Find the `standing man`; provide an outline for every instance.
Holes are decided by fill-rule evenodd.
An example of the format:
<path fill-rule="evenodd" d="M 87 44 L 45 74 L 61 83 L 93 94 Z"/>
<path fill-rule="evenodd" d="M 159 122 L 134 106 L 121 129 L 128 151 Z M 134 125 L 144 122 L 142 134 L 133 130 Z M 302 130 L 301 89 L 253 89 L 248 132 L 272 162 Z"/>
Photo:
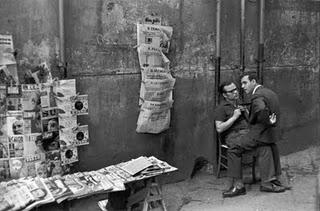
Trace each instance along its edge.
<path fill-rule="evenodd" d="M 224 99 L 220 105 L 216 108 L 215 113 L 215 123 L 216 129 L 220 136 L 226 143 L 229 147 L 229 149 L 233 149 L 240 145 L 242 140 L 246 138 L 249 131 L 248 128 L 248 124 L 245 115 L 248 111 L 243 107 L 239 105 L 239 93 L 235 84 L 231 81 L 226 81 L 220 85 L 219 90 Z M 241 164 L 242 152 L 236 156 L 229 156 L 228 152 L 228 175 L 231 179 L 231 185 L 229 190 L 223 193 L 223 197 L 232 197 L 240 195 L 246 194 L 246 190 L 243 183 L 242 178 L 242 168 Z M 258 153 L 259 155 L 258 160 L 260 164 L 261 178 L 266 181 L 274 179 L 275 172 L 274 171 L 273 155 L 270 146 L 258 145 L 247 150 L 258 148 Z"/>
<path fill-rule="evenodd" d="M 256 141 L 268 144 L 272 147 L 273 156 L 275 165 L 275 172 L 277 177 L 280 177 L 281 171 L 280 157 L 277 145 L 275 144 L 280 138 L 280 111 L 279 100 L 277 94 L 271 90 L 263 86 L 258 83 L 257 75 L 254 73 L 244 73 L 241 78 L 241 86 L 245 92 L 247 94 L 251 95 L 251 106 L 249 119 L 250 127 L 250 131 L 249 136 Z M 279 182 L 278 178 L 272 182 L 281 186 L 280 180 Z M 288 189 L 290 188 L 286 187 Z"/>

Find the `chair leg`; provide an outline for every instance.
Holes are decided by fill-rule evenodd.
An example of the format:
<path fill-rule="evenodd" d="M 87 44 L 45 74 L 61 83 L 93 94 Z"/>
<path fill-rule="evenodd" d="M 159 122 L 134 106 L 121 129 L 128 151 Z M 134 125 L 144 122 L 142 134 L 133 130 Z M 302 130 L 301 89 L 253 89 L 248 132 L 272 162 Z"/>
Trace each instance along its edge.
<path fill-rule="evenodd" d="M 219 178 L 220 178 L 221 164 L 222 160 L 221 162 L 221 149 L 219 145 L 218 150 L 218 157 L 217 170 L 216 177 Z"/>
<path fill-rule="evenodd" d="M 256 180 L 256 170 L 255 172 L 256 168 L 256 158 L 254 155 L 252 165 L 252 179 L 253 183 L 254 183 L 258 182 Z"/>

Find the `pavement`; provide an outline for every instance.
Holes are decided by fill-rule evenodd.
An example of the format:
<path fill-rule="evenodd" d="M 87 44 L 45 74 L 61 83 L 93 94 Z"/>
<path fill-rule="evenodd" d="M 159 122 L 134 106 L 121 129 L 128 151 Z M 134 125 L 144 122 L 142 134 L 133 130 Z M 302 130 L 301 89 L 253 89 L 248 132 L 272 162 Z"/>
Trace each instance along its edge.
<path fill-rule="evenodd" d="M 231 198 L 222 198 L 222 192 L 228 188 L 228 179 L 224 176 L 216 179 L 215 172 L 208 166 L 199 171 L 192 179 L 188 179 L 177 183 L 163 185 L 162 190 L 163 195 L 166 205 L 168 211 L 205 211 L 209 210 L 222 211 L 296 211 L 316 211 L 320 210 L 320 174 L 318 170 L 320 165 L 320 146 L 313 146 L 305 150 L 281 157 L 282 171 L 282 182 L 289 185 L 293 188 L 282 193 L 273 193 L 259 192 L 260 183 L 250 184 L 246 184 L 247 194 Z M 250 174 L 246 168 L 245 180 L 248 181 Z"/>

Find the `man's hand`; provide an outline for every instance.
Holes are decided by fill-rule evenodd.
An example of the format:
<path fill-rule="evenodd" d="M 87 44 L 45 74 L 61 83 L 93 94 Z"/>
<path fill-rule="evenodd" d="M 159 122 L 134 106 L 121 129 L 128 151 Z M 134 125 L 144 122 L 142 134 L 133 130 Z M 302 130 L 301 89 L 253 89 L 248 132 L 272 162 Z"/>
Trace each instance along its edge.
<path fill-rule="evenodd" d="M 233 113 L 233 117 L 236 119 L 238 119 L 241 114 L 241 110 L 238 108 L 236 109 L 235 109 Z"/>
<path fill-rule="evenodd" d="M 276 115 L 277 114 L 273 113 L 269 116 L 269 121 L 271 125 L 274 125 L 276 123 L 277 119 Z"/>

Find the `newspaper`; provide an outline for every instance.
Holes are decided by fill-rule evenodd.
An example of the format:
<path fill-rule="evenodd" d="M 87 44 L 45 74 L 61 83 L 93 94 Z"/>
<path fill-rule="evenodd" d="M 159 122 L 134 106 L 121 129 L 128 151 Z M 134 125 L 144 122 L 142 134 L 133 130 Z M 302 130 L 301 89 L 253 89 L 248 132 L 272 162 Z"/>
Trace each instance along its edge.
<path fill-rule="evenodd" d="M 141 68 L 141 72 L 142 80 L 143 81 L 146 79 L 165 79 L 172 78 L 171 73 L 170 75 L 170 70 L 160 67 L 151 67 L 147 68 Z"/>
<path fill-rule="evenodd" d="M 154 47 L 161 48 L 162 52 L 167 53 L 168 53 L 170 45 L 170 41 L 173 33 L 173 28 L 169 26 L 165 26 L 150 24 L 137 24 L 137 42 L 138 46 L 142 44 L 148 44 Z"/>
<path fill-rule="evenodd" d="M 161 132 L 169 128 L 170 122 L 170 111 L 169 109 L 157 110 L 141 109 L 140 113 L 138 118 L 136 131 L 139 133 L 151 133 L 156 134 Z"/>
<path fill-rule="evenodd" d="M 138 54 L 140 66 L 141 68 L 152 67 L 161 67 L 168 68 L 169 66 L 170 61 L 169 60 L 163 53 L 161 49 L 161 48 L 154 47 L 150 45 L 146 44 L 142 44 L 138 46 Z"/>
<path fill-rule="evenodd" d="M 5 65 L 16 64 L 16 61 L 13 54 L 14 50 L 13 46 L 13 42 L 12 35 L 0 35 L 0 65 Z"/>
<path fill-rule="evenodd" d="M 120 167 L 122 169 L 130 174 L 130 175 L 134 175 L 143 170 L 152 165 L 152 163 L 145 157 L 141 156 L 141 157 L 132 160 L 128 162 L 124 165 Z"/>

